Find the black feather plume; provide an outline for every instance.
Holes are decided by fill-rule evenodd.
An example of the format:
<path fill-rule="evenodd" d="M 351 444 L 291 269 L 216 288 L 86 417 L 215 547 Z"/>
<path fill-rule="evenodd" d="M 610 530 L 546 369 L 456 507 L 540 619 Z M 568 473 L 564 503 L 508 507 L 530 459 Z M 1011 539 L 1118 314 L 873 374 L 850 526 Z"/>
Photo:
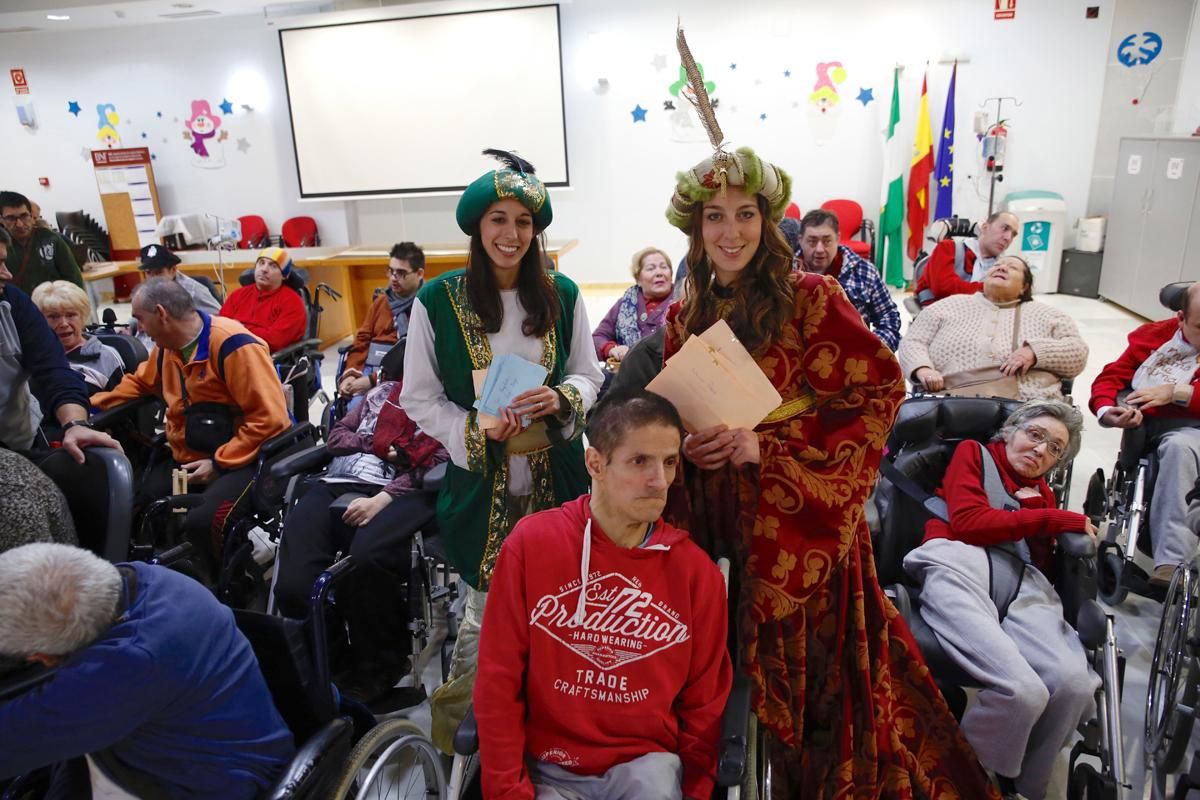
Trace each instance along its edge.
<path fill-rule="evenodd" d="M 481 152 L 485 155 L 495 158 L 500 161 L 510 170 L 527 174 L 535 174 L 535 169 L 533 165 L 514 153 L 497 149 L 486 149 Z"/>

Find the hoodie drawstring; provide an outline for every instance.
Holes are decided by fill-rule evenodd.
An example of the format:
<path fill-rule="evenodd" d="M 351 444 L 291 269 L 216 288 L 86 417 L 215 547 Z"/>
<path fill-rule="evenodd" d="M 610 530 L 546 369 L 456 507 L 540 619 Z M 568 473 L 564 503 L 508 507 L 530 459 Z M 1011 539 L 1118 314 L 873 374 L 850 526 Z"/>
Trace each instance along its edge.
<path fill-rule="evenodd" d="M 574 618 L 574 625 L 582 625 L 586 612 L 586 596 L 590 569 L 591 533 L 592 522 L 590 517 L 585 525 L 583 546 L 581 560 L 581 587 Z"/>

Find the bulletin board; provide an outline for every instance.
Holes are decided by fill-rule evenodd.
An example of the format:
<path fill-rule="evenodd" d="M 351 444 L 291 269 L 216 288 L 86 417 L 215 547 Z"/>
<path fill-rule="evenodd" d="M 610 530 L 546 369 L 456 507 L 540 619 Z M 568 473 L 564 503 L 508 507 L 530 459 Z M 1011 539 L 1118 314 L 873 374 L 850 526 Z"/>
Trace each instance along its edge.
<path fill-rule="evenodd" d="M 155 231 L 161 214 L 149 148 L 92 150 L 92 159 L 101 202 L 110 239 L 113 260 L 136 259 L 141 248 L 149 244 L 162 244 Z"/>

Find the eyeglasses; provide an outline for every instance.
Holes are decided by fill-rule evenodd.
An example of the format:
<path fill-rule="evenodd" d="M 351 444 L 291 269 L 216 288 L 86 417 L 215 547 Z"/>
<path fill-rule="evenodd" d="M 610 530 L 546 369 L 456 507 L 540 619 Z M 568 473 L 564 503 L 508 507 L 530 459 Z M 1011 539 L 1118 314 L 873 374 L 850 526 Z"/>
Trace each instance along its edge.
<path fill-rule="evenodd" d="M 1 219 L 8 224 L 25 223 L 30 222 L 33 218 L 31 213 L 26 212 L 19 215 L 4 215 Z"/>
<path fill-rule="evenodd" d="M 1050 439 L 1047 433 L 1039 427 L 1029 425 L 1019 428 L 1036 446 L 1045 445 L 1048 452 L 1056 459 L 1061 459 L 1065 453 L 1065 446 L 1054 440 Z"/>
<path fill-rule="evenodd" d="M 415 270 L 410 270 L 390 269 L 389 267 L 388 272 L 389 277 L 403 278 L 407 277 L 415 273 Z"/>

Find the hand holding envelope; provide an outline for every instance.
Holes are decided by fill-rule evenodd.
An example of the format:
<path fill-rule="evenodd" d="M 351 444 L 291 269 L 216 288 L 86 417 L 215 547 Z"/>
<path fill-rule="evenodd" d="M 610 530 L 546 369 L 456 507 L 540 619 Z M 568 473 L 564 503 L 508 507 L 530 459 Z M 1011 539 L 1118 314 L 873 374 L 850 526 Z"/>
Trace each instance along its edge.
<path fill-rule="evenodd" d="M 503 354 L 494 358 L 489 368 L 472 372 L 477 398 L 474 407 L 478 410 L 477 423 L 483 431 L 499 426 L 502 411 L 511 406 L 514 398 L 524 392 L 542 385 L 548 373 L 544 367 L 512 354 Z M 528 418 L 521 418 L 521 426 L 526 427 L 529 423 Z"/>
<path fill-rule="evenodd" d="M 680 413 L 686 429 L 692 433 L 721 425 L 734 429 L 753 429 L 782 402 L 781 396 L 723 319 L 702 333 L 690 337 L 646 388 L 670 400 Z"/>

